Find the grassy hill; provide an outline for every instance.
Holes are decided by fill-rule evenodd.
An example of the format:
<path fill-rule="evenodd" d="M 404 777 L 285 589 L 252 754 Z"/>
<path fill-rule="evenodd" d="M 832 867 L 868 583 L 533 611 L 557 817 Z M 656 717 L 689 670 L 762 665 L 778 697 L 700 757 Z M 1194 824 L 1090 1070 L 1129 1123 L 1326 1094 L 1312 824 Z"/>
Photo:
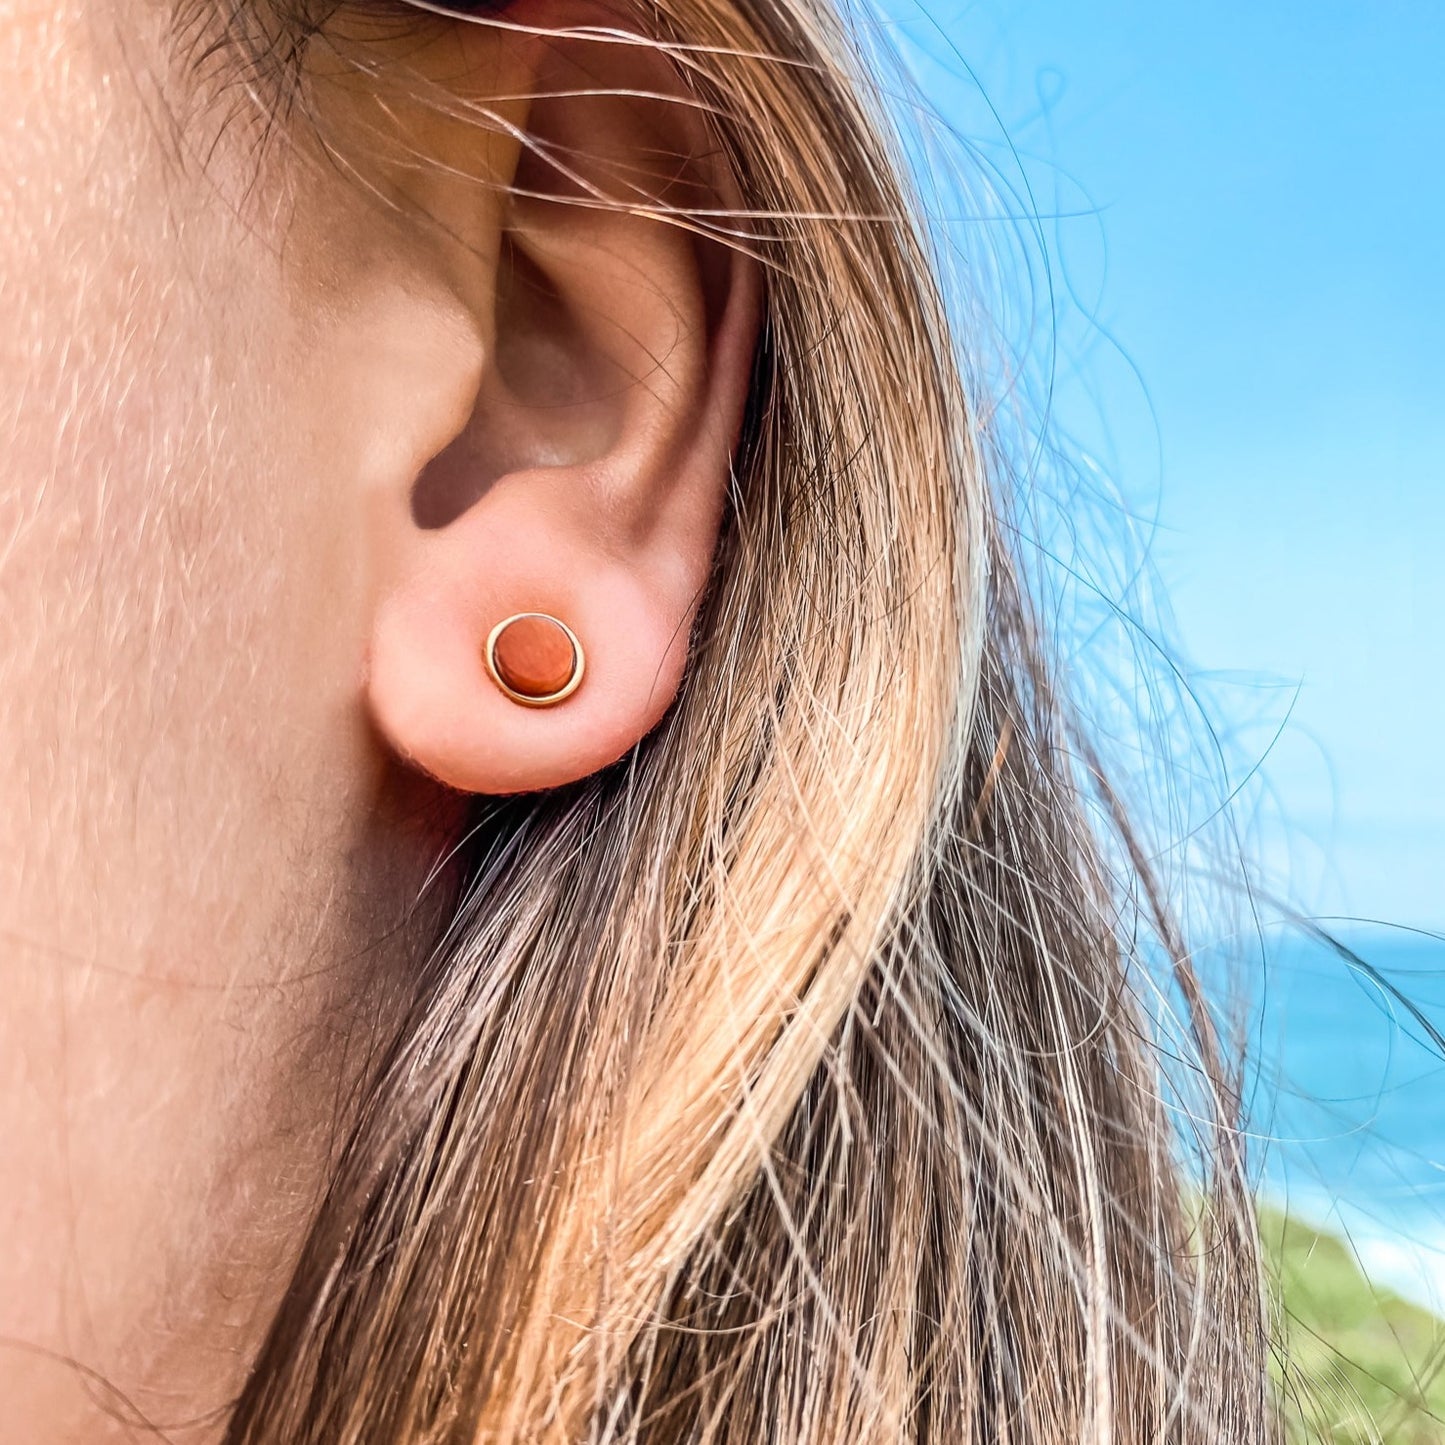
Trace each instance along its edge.
<path fill-rule="evenodd" d="M 1262 1215 L 1262 1234 L 1278 1285 L 1288 1359 L 1278 1378 L 1298 1445 L 1445 1445 L 1445 1321 L 1366 1280 L 1344 1240 L 1267 1209 Z"/>

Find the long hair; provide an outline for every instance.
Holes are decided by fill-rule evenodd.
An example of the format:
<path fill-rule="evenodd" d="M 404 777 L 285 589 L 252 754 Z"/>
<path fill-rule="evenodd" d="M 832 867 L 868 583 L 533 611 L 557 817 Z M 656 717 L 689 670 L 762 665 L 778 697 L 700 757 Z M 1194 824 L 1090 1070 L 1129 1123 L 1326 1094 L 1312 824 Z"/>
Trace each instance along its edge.
<path fill-rule="evenodd" d="M 824 0 L 661 0 L 636 16 L 637 42 L 658 46 L 707 113 L 739 188 L 737 215 L 689 222 L 756 255 L 766 278 L 766 317 L 722 535 L 680 697 L 662 724 L 614 768 L 551 794 L 477 801 L 448 866 L 456 903 L 417 975 L 410 1015 L 372 1076 L 290 1285 L 230 1421 L 228 1445 L 518 1445 L 522 1442 L 753 1444 L 1247 1442 L 1271 1438 L 1267 1316 L 1231 1073 L 1163 893 L 1046 660 L 1009 539 L 1010 469 L 945 308 L 898 147 L 843 25 Z M 1150 996 L 1175 998 L 1191 1020 L 1190 1054 L 1168 1082 Z M 247 37 L 251 65 L 285 51 L 274 27 Z M 293 59 L 324 27 L 291 39 Z"/>

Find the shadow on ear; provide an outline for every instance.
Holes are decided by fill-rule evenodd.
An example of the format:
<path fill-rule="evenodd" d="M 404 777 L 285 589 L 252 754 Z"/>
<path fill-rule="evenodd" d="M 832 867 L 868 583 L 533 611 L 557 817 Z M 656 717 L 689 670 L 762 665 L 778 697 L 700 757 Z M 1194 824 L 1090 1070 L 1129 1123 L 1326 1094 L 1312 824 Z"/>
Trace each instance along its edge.
<path fill-rule="evenodd" d="M 350 133 L 371 138 L 375 229 L 342 314 L 354 320 L 355 365 L 368 401 L 360 423 L 378 432 L 369 484 L 377 581 L 368 675 L 368 703 L 380 731 L 400 756 L 453 788 L 486 794 L 548 788 L 586 775 L 623 755 L 660 720 L 679 687 L 695 610 L 709 572 L 750 376 L 759 312 L 757 267 L 740 251 L 703 236 L 687 216 L 730 209 L 735 194 L 703 109 L 688 95 L 668 55 L 646 41 L 617 43 L 614 15 L 569 7 L 564 28 L 534 31 L 449 20 L 412 39 L 371 92 L 346 91 Z M 583 683 L 556 707 L 523 706 L 495 683 L 483 657 L 490 632 L 503 618 L 532 611 L 558 617 L 576 635 L 587 658 Z"/>

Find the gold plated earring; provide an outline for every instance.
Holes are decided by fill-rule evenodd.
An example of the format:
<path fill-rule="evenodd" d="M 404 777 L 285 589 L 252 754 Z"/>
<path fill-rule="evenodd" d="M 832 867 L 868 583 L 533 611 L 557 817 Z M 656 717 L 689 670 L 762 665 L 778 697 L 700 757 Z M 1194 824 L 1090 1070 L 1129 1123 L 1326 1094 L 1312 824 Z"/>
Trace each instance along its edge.
<path fill-rule="evenodd" d="M 585 665 L 583 650 L 577 636 L 565 623 L 546 613 L 528 612 L 513 615 L 494 625 L 486 641 L 484 656 L 487 671 L 500 690 L 516 703 L 532 707 L 550 707 L 570 697 L 582 683 Z"/>

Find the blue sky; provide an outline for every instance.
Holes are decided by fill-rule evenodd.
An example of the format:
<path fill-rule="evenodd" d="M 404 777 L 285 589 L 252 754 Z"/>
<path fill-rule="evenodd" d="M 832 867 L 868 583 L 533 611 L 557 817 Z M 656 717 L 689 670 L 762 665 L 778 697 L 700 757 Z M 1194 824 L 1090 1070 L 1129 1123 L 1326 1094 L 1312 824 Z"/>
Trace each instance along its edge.
<path fill-rule="evenodd" d="M 1224 723 L 1242 754 L 1257 756 L 1289 715 L 1264 765 L 1287 828 L 1264 829 L 1265 861 L 1306 908 L 1420 926 L 1445 926 L 1445 568 L 1445 79 L 1445 5 L 1438 0 L 1225 0 L 1199 7 L 1137 0 L 886 0 L 886 15 L 930 104 L 1011 187 L 1027 181 L 1040 213 L 1061 312 L 1056 417 L 1085 451 L 1098 457 L 1134 507 L 1159 514 L 1150 552 L 1171 597 L 1180 656 L 1224 699 Z M 977 232 L 962 224 L 954 240 L 966 252 Z"/>

